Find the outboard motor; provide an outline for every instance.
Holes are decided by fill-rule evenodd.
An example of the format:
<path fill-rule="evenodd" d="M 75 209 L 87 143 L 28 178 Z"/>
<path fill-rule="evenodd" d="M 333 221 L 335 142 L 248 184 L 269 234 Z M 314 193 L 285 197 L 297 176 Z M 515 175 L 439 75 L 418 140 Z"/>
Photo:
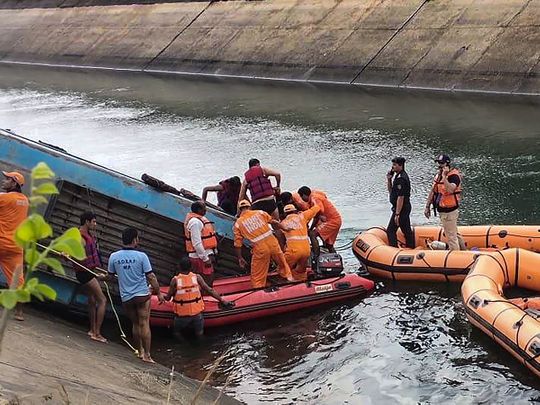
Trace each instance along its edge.
<path fill-rule="evenodd" d="M 320 256 L 319 256 L 317 261 L 313 265 L 313 269 L 315 273 L 318 277 L 324 277 L 339 276 L 343 272 L 344 268 L 342 257 L 337 253 L 327 253 L 321 252 Z"/>

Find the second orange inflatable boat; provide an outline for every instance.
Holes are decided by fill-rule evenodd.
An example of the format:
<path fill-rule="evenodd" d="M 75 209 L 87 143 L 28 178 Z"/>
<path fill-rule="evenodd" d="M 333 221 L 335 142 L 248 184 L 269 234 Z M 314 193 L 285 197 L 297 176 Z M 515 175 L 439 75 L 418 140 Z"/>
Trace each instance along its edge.
<path fill-rule="evenodd" d="M 375 227 L 361 233 L 354 239 L 352 247 L 355 255 L 365 268 L 374 276 L 396 280 L 415 280 L 448 282 L 460 282 L 464 280 L 475 260 L 480 255 L 491 255 L 496 261 L 504 264 L 504 258 L 500 251 L 510 248 L 521 248 L 540 253 L 540 226 L 471 226 L 459 227 L 459 232 L 465 242 L 467 250 L 460 251 L 434 250 L 429 249 L 430 242 L 435 241 L 447 242 L 442 227 L 434 226 L 419 226 L 413 228 L 415 239 L 416 249 L 397 248 L 389 246 L 385 228 Z M 405 242 L 403 235 L 398 230 L 398 240 Z"/>
<path fill-rule="evenodd" d="M 510 299 L 504 297 L 510 288 L 518 288 L 528 290 L 540 295 L 540 254 L 520 249 L 509 249 L 500 253 L 504 261 L 503 265 L 487 256 L 479 257 L 463 284 L 461 288 L 463 301 L 467 317 L 471 323 L 487 334 L 538 376 L 540 377 L 540 301 L 538 297 Z"/>

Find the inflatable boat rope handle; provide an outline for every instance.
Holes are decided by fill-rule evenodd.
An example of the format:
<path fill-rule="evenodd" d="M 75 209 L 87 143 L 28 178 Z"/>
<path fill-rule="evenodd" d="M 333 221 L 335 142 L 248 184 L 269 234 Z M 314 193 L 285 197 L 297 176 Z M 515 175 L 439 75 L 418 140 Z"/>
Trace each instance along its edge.
<path fill-rule="evenodd" d="M 515 343 L 519 348 L 519 335 L 521 328 L 521 327 L 523 324 L 523 320 L 526 316 L 530 316 L 526 311 L 522 317 L 521 317 L 519 321 L 518 321 L 514 324 L 514 328 L 517 328 Z M 494 321 L 493 324 L 494 326 Z"/>
<path fill-rule="evenodd" d="M 418 260 L 422 260 L 429 268 L 433 268 L 432 267 L 425 259 L 425 253 L 423 252 L 421 252 L 417 254 L 416 257 Z"/>
<path fill-rule="evenodd" d="M 518 346 L 519 348 L 519 335 L 521 328 L 523 324 L 523 319 L 528 316 L 532 317 L 531 318 L 537 320 L 525 311 L 523 315 L 513 326 L 514 329 L 517 329 L 516 334 L 515 342 Z M 484 300 L 484 304 L 487 304 L 497 302 L 509 303 L 513 305 L 523 311 L 518 305 L 512 302 L 504 300 Z M 491 326 L 494 327 L 494 324 L 497 319 L 497 317 L 496 316 Z"/>
<path fill-rule="evenodd" d="M 505 230 L 501 230 L 501 231 L 495 233 L 481 234 L 468 234 L 465 236 L 469 237 L 473 237 L 484 238 L 487 236 L 497 236 L 502 239 L 503 239 L 507 236 L 512 236 L 521 238 L 534 239 L 539 239 L 540 237 L 540 236 L 525 235 L 516 233 L 511 233 Z M 540 232 L 540 229 L 537 231 Z"/>
<path fill-rule="evenodd" d="M 512 305 L 523 311 L 524 310 L 515 303 L 510 301 L 504 300 L 492 300 L 486 299 L 484 300 L 483 301 L 484 305 L 486 305 L 490 303 L 498 303 L 498 302 L 511 304 Z"/>
<path fill-rule="evenodd" d="M 237 303 L 235 302 L 250 295 L 260 290 L 256 289 L 248 292 L 241 296 L 234 299 L 235 300 L 230 300 L 230 302 Z"/>
<path fill-rule="evenodd" d="M 133 347 L 127 339 L 126 335 L 123 329 L 117 312 L 114 305 L 108 284 L 103 280 L 110 303 L 112 309 L 116 319 L 119 329 L 121 338 L 136 355 L 138 355 L 139 351 Z M 98 273 L 95 272 L 81 264 L 72 258 L 63 254 L 60 252 L 53 249 L 49 249 L 49 251 L 66 259 L 79 267 L 84 270 L 94 275 L 94 276 L 98 276 Z M 42 248 L 47 249 L 47 247 L 39 243 L 35 243 Z"/>
<path fill-rule="evenodd" d="M 500 235 L 502 231 L 497 234 L 502 238 L 503 238 L 506 236 L 511 236 L 523 238 L 532 239 L 540 239 L 540 236 L 525 235 L 509 233 L 507 232 L 504 236 L 500 236 Z M 538 231 L 540 232 L 540 228 Z"/>
<path fill-rule="evenodd" d="M 482 256 L 480 255 L 474 255 L 473 260 L 470 264 L 465 267 L 465 269 L 469 269 L 470 270 L 473 265 L 474 265 L 478 257 Z"/>

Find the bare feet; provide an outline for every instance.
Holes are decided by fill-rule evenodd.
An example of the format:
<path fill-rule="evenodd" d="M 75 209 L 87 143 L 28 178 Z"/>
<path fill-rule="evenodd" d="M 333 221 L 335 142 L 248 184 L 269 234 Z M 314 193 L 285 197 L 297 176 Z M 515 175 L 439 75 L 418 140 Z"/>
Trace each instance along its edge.
<path fill-rule="evenodd" d="M 143 361 L 147 363 L 155 364 L 155 361 L 151 358 L 149 354 L 144 354 L 142 358 L 141 357 L 142 361 Z"/>
<path fill-rule="evenodd" d="M 93 340 L 103 343 L 108 343 L 108 340 L 101 335 L 90 335 L 90 338 Z"/>
<path fill-rule="evenodd" d="M 94 335 L 92 331 L 89 331 L 87 332 L 88 336 L 92 337 Z"/>
<path fill-rule="evenodd" d="M 18 303 L 15 308 L 14 315 L 14 319 L 18 321 L 24 321 L 22 305 L 21 303 Z"/>

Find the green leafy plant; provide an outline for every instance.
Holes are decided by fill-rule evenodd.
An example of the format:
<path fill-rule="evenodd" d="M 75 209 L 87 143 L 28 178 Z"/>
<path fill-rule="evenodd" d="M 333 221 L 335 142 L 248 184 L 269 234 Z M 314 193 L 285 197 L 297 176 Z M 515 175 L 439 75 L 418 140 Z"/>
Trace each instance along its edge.
<path fill-rule="evenodd" d="M 62 263 L 57 259 L 48 256 L 53 251 L 66 254 L 80 261 L 86 257 L 85 251 L 82 244 L 80 232 L 77 228 L 70 228 L 57 238 L 51 240 L 44 249 L 40 249 L 41 241 L 51 238 L 53 234 L 52 228 L 37 211 L 40 206 L 48 204 L 48 196 L 60 193 L 52 180 L 55 175 L 48 165 L 42 162 L 33 167 L 31 174 L 30 215 L 17 227 L 14 238 L 16 243 L 24 249 L 24 267 L 25 281 L 24 285 L 14 288 L 0 290 L 0 305 L 9 310 L 15 307 L 16 303 L 26 303 L 31 301 L 32 296 L 42 301 L 45 299 L 56 300 L 56 292 L 46 284 L 40 283 L 38 278 L 32 276 L 39 266 L 45 265 L 52 269 L 54 273 L 64 274 Z M 14 275 L 14 280 L 18 279 Z"/>

